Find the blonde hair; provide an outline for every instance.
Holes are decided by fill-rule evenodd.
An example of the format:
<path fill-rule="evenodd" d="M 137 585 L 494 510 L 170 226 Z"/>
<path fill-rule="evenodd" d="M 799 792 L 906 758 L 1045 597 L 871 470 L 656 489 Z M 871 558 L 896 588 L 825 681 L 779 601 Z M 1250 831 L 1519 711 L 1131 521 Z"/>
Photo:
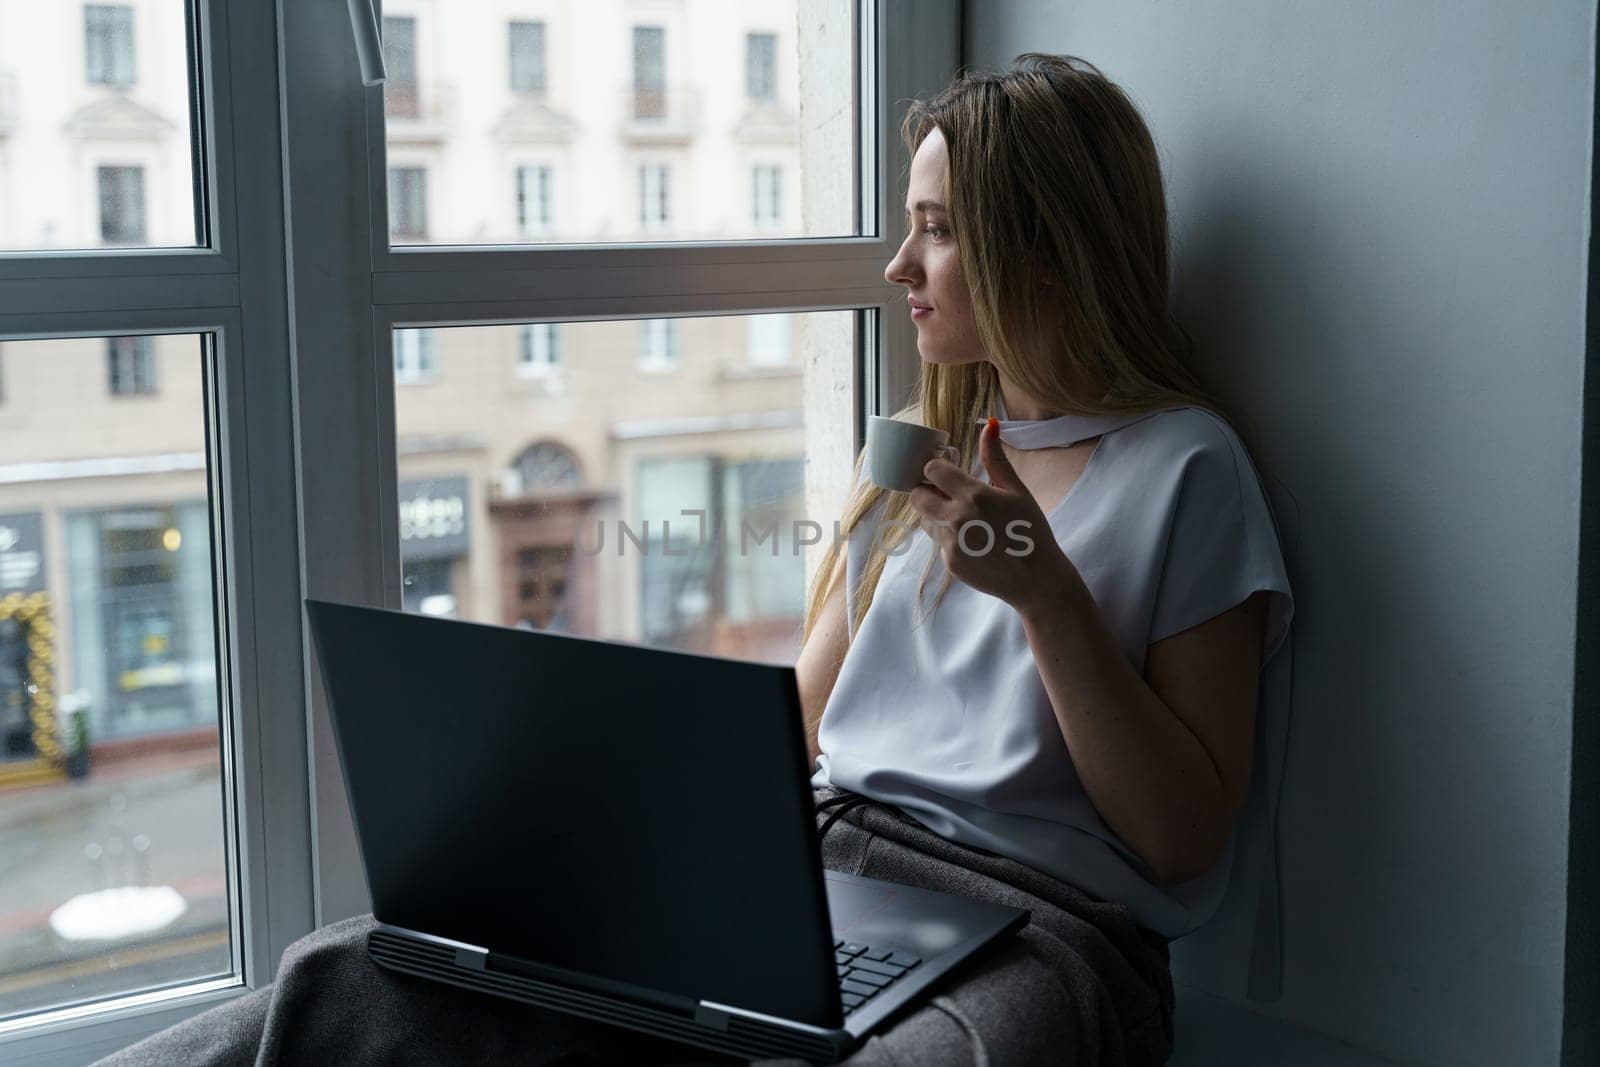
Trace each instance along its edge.
<path fill-rule="evenodd" d="M 910 106 L 900 129 L 911 154 L 935 127 L 948 145 L 947 210 L 985 359 L 963 364 L 921 363 L 919 398 L 893 414 L 947 431 L 967 470 L 976 456 L 981 419 L 995 412 L 999 370 L 1049 410 L 1072 414 L 1120 414 L 1173 406 L 1198 406 L 1227 418 L 1186 366 L 1193 343 L 1169 310 L 1168 226 L 1163 182 L 1154 141 L 1137 109 L 1122 90 L 1082 58 L 1033 53 L 1021 54 L 1001 73 L 961 71 L 947 90 Z M 808 592 L 802 639 L 815 628 L 843 547 L 840 542 L 888 495 L 878 532 L 866 556 L 855 600 L 846 606 L 858 630 L 890 554 L 918 524 L 906 493 L 884 491 L 862 478 L 860 455 L 840 526 L 841 536 L 828 546 Z M 1041 328 L 1036 295 L 1042 279 L 1061 304 L 1054 344 L 1029 343 Z M 951 582 L 947 571 L 934 611 Z"/>

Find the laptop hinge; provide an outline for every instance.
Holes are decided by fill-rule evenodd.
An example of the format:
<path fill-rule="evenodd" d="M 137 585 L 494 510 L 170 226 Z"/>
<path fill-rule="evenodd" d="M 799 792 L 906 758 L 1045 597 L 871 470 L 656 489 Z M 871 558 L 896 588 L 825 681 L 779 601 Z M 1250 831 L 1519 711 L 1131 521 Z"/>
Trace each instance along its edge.
<path fill-rule="evenodd" d="M 694 1018 L 697 1025 L 720 1032 L 727 1032 L 730 1016 L 727 1011 L 702 1001 L 696 1003 Z"/>
<path fill-rule="evenodd" d="M 455 948 L 454 962 L 457 967 L 485 972 L 488 953 L 486 949 L 471 946 L 459 945 Z"/>

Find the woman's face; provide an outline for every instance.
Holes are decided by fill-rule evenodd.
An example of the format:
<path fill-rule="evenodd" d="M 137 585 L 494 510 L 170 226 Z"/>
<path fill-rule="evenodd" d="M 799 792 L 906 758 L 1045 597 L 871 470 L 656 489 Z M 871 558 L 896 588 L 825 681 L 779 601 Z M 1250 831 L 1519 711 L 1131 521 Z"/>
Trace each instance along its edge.
<path fill-rule="evenodd" d="M 978 339 L 970 299 L 946 210 L 947 146 L 941 132 L 935 126 L 918 147 L 910 167 L 906 208 L 909 234 L 884 272 L 888 282 L 906 287 L 910 313 L 918 330 L 918 349 L 923 360 L 933 363 L 962 364 L 986 358 Z"/>

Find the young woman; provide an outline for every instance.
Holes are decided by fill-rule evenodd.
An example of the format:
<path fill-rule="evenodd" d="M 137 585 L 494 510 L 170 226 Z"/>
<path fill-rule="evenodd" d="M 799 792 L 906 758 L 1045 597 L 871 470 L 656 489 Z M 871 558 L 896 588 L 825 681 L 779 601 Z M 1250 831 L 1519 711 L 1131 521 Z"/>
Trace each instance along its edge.
<path fill-rule="evenodd" d="M 1187 341 L 1168 313 L 1166 228 L 1161 178 L 1150 135 L 1123 93 L 1082 60 L 1027 54 L 1001 74 L 967 75 L 908 115 L 910 232 L 885 277 L 906 288 L 923 358 L 921 400 L 899 415 L 949 430 L 962 462 L 929 461 L 923 487 L 892 494 L 859 482 L 845 513 L 848 544 L 831 548 L 810 595 L 797 672 L 811 751 L 825 867 L 1027 907 L 1031 921 L 1015 939 L 966 964 L 916 1009 L 870 1039 L 846 1061 L 851 1067 L 1162 1063 L 1173 1048 L 1173 992 L 1166 943 L 1207 919 L 1225 887 L 1232 828 L 1250 781 L 1258 674 L 1285 637 L 1293 607 L 1271 516 L 1243 444 L 1182 365 Z M 259 1062 L 703 1063 L 713 1058 L 648 1037 L 378 969 L 362 947 L 374 920 L 366 915 L 321 928 L 285 951 L 275 984 L 156 1035 L 106 1061 L 117 1065 Z"/>
<path fill-rule="evenodd" d="M 905 206 L 909 232 L 884 277 L 905 288 L 922 361 L 919 400 L 896 415 L 948 431 L 962 461 L 929 460 L 923 486 L 899 494 L 858 479 L 841 523 L 847 543 L 830 547 L 811 587 L 797 672 L 823 826 L 825 866 L 904 881 L 867 856 L 882 835 L 989 878 L 967 890 L 1013 902 L 1022 887 L 1035 916 L 1020 945 L 933 1006 L 952 1017 L 953 1063 L 987 1056 L 989 1062 L 1160 1062 L 1172 1040 L 1166 942 L 1206 921 L 1226 886 L 1233 831 L 1249 790 L 1261 667 L 1285 639 L 1293 605 L 1273 518 L 1245 445 L 1184 365 L 1189 340 L 1170 314 L 1164 190 L 1154 144 L 1135 107 L 1091 63 L 1030 52 L 999 74 L 964 74 L 936 99 L 911 106 L 902 130 L 913 153 Z M 879 1040 L 908 1055 L 926 1038 L 895 1031 Z M 926 880 L 941 889 L 964 882 L 949 868 Z"/>

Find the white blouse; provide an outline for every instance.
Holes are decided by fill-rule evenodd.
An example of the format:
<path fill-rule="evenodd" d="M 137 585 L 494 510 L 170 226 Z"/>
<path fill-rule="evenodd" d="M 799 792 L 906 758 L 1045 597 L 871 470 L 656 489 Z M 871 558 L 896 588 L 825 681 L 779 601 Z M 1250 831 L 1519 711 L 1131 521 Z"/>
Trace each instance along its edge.
<path fill-rule="evenodd" d="M 1263 892 L 1257 934 L 1276 959 L 1276 875 L 1270 816 L 1275 807 L 1289 697 L 1284 678 L 1271 685 L 1293 614 L 1293 599 L 1272 509 L 1244 445 L 1225 421 L 1199 407 L 1176 407 L 1122 416 L 1065 416 L 1044 420 L 1006 420 L 1000 407 L 1002 441 L 1021 448 L 1063 446 L 1104 434 L 1076 483 L 1046 516 L 1052 531 L 1090 590 L 1104 618 L 1141 676 L 1148 645 L 1208 620 L 1263 590 L 1271 592 L 1250 799 L 1223 856 L 1206 875 L 1171 887 L 1162 887 L 1149 868 L 1099 817 L 1078 777 L 1015 609 L 955 578 L 936 613 L 926 615 L 946 575 L 932 539 L 919 528 L 890 556 L 858 633 L 851 622 L 851 641 L 819 726 L 820 755 L 813 785 L 832 784 L 898 806 L 941 836 L 1016 859 L 1101 899 L 1126 903 L 1137 921 L 1171 940 L 1195 929 L 1213 915 L 1227 887 L 1242 823 L 1257 823 L 1250 845 Z M 851 533 L 847 547 L 847 591 L 853 604 L 866 550 L 881 521 L 882 504 Z M 932 555 L 920 622 L 913 623 L 917 581 Z M 980 461 L 974 460 L 973 476 L 988 481 Z"/>

